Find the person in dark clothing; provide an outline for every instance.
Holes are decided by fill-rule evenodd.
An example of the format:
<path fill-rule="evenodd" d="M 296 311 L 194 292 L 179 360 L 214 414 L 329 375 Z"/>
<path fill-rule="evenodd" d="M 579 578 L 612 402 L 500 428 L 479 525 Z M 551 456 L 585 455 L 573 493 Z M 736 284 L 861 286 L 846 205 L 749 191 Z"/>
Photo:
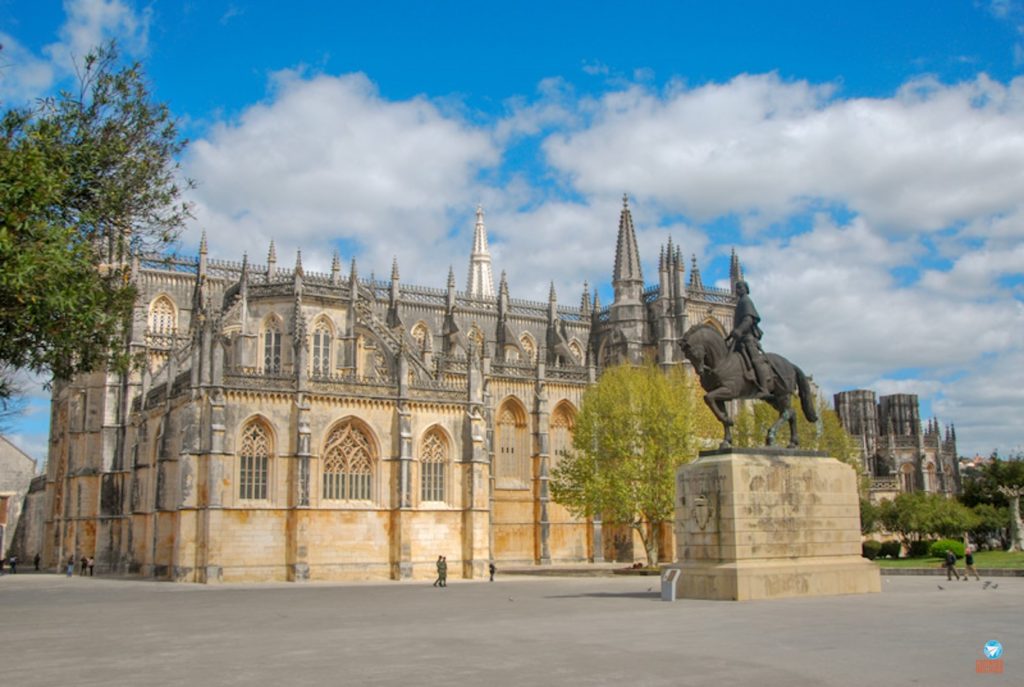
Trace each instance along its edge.
<path fill-rule="evenodd" d="M 439 555 L 437 560 L 436 565 L 437 576 L 433 584 L 434 588 L 435 587 L 439 586 L 442 580 L 442 568 L 444 557 Z"/>
<path fill-rule="evenodd" d="M 34 570 L 39 572 L 40 568 L 41 557 L 39 553 L 36 553 L 33 560 L 34 564 Z"/>
<path fill-rule="evenodd" d="M 488 567 L 489 571 L 489 581 L 493 582 L 495 573 L 496 572 L 496 568 L 493 562 L 490 562 Z"/>
<path fill-rule="evenodd" d="M 947 572 L 947 580 L 952 580 L 954 575 L 958 581 L 961 577 L 956 569 L 956 565 L 957 555 L 951 550 L 947 548 L 945 556 L 945 565 Z"/>
<path fill-rule="evenodd" d="M 973 549 L 969 547 L 965 551 L 965 569 L 963 577 L 964 582 L 968 580 L 968 573 L 975 574 L 976 580 L 980 581 L 980 577 L 974 565 Z"/>

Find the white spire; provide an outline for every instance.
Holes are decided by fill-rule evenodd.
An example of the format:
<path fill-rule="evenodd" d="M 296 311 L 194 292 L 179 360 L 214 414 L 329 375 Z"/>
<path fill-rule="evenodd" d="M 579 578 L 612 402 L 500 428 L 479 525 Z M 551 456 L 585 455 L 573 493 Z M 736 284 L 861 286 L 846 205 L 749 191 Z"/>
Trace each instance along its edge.
<path fill-rule="evenodd" d="M 491 263 L 491 258 L 488 247 L 487 236 L 483 219 L 484 213 L 482 207 L 478 205 L 476 212 L 476 221 L 472 253 L 470 258 L 469 273 L 467 285 L 467 294 L 474 297 L 491 298 L 495 296 Z"/>

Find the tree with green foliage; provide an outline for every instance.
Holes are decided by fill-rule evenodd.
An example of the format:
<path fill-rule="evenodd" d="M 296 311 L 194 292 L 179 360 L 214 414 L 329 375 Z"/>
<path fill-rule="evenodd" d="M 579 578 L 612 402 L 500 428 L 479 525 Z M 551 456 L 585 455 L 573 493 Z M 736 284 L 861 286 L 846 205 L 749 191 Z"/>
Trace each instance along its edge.
<path fill-rule="evenodd" d="M 984 517 L 993 525 L 998 524 L 998 509 L 1005 508 L 1007 515 L 1006 521 L 1001 527 L 1009 529 L 1009 551 L 1024 551 L 1024 524 L 1021 519 L 1021 499 L 1024 494 L 1024 455 L 1016 455 L 1004 460 L 994 453 L 989 462 L 973 470 L 964 477 L 962 499 L 965 504 L 978 508 L 982 504 L 988 504 L 996 510 L 986 510 L 980 513 Z"/>
<path fill-rule="evenodd" d="M 994 460 L 988 467 L 988 472 L 998 491 L 1007 501 L 1009 508 L 1010 542 L 1009 551 L 1024 551 L 1024 525 L 1021 518 L 1021 499 L 1024 494 L 1024 457 L 1019 455 L 1008 460 Z"/>
<path fill-rule="evenodd" d="M 867 498 L 862 496 L 859 500 L 859 504 L 861 527 L 861 531 L 863 535 L 868 535 L 876 530 L 880 522 L 880 509 Z"/>
<path fill-rule="evenodd" d="M 978 524 L 969 532 L 973 540 L 980 542 L 987 542 L 991 539 L 998 538 L 1003 549 L 1008 547 L 1010 543 L 1008 535 L 1010 524 L 1010 514 L 1007 506 L 997 506 L 991 503 L 977 503 L 972 509 L 978 520 Z"/>
<path fill-rule="evenodd" d="M 117 48 L 111 43 L 89 54 L 82 65 L 77 92 L 64 91 L 29 108 L 8 109 L 0 121 L 0 370 L 30 369 L 64 379 L 110 362 L 124 365 L 127 361 L 110 357 L 120 341 L 135 298 L 129 275 L 131 252 L 163 248 L 176 239 L 190 213 L 188 205 L 182 202 L 176 158 L 184 147 L 167 106 L 152 101 L 140 64 L 119 67 Z M 0 382 L 0 398 L 9 398 L 15 393 L 9 373 Z"/>
<path fill-rule="evenodd" d="M 913 542 L 922 541 L 927 538 L 936 535 L 949 538 L 960 538 L 962 534 L 977 526 L 978 519 L 974 512 L 956 500 L 940 494 L 931 494 L 923 492 L 902 493 L 893 500 L 882 500 L 879 509 L 879 520 L 888 531 L 898 536 L 909 550 Z"/>
<path fill-rule="evenodd" d="M 656 565 L 659 558 L 658 535 L 662 524 L 674 518 L 675 469 L 693 459 L 702 445 L 721 438 L 721 427 L 701 400 L 701 392 L 693 377 L 679 365 L 666 372 L 651 364 L 638 367 L 623 365 L 605 370 L 598 381 L 584 393 L 574 435 L 573 450 L 552 472 L 550 485 L 553 499 L 564 506 L 576 517 L 601 517 L 605 523 L 627 525 L 638 533 L 644 545 L 649 565 Z"/>

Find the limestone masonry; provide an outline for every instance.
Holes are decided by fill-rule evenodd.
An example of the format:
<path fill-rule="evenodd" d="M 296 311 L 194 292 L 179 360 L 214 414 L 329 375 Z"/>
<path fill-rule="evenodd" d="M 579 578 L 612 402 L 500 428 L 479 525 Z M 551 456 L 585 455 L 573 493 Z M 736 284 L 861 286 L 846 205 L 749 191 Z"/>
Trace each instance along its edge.
<path fill-rule="evenodd" d="M 54 388 L 49 456 L 44 489 L 33 489 L 36 537 L 47 568 L 94 556 L 97 573 L 119 572 L 192 582 L 433 577 L 436 556 L 446 554 L 451 576 L 483 577 L 490 559 L 498 565 L 621 558 L 621 535 L 598 522 L 576 520 L 549 499 L 549 471 L 569 446 L 582 393 L 606 365 L 649 357 L 663 365 L 682 364 L 676 344 L 689 325 L 707 321 L 728 333 L 735 301 L 732 291 L 704 287 L 695 259 L 687 281 L 681 248 L 669 242 L 662 250 L 657 285 L 645 288 L 630 209 L 625 199 L 620 216 L 612 282 L 615 300 L 606 307 L 585 286 L 578 306 L 559 305 L 553 287 L 547 303 L 513 299 L 504 273 L 495 290 L 482 211 L 478 210 L 466 292 L 458 290 L 451 270 L 444 289 L 402 284 L 396 262 L 389 281 L 360 278 L 354 260 L 345 275 L 336 257 L 329 275 L 305 272 L 298 256 L 292 269 L 279 267 L 273 243 L 264 266 L 209 259 L 204 238 L 197 258 L 135 258 L 132 273 L 139 292 L 128 350 L 146 362 L 143 370 L 124 376 L 111 371 L 83 376 Z M 738 259 L 732 255 L 731 283 L 743 277 Z"/>

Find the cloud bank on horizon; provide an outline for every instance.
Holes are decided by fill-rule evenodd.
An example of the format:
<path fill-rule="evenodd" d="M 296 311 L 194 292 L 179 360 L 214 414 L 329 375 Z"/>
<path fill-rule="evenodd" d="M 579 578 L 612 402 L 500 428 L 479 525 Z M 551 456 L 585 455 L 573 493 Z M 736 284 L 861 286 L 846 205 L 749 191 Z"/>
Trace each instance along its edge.
<path fill-rule="evenodd" d="M 888 94 L 844 96 L 842 81 L 817 82 L 756 70 L 691 85 L 682 74 L 658 81 L 643 69 L 622 77 L 596 61 L 580 64 L 580 75 L 603 79 L 599 88 L 580 88 L 570 73 L 538 80 L 533 93 L 505 93 L 499 106 L 480 111 L 450 92 L 391 98 L 369 72 L 312 68 L 298 61 L 264 73 L 265 90 L 232 111 L 179 111 L 173 94 L 162 96 L 197 132 L 182 161 L 186 174 L 200 183 L 194 193 L 196 220 L 182 241 L 192 247 L 205 229 L 213 257 L 262 261 L 272 239 L 282 263 L 300 249 L 306 268 L 326 271 L 334 252 L 358 261 L 360 274 L 386 274 L 397 257 L 404 282 L 443 287 L 450 265 L 462 281 L 469 256 L 475 205 L 483 204 L 496 272 L 506 271 L 513 297 L 545 299 L 552 281 L 561 303 L 578 303 L 585 281 L 608 290 L 621 195 L 629 193 L 648 282 L 656 272 L 658 248 L 669 237 L 698 259 L 705 281 L 727 282 L 727 255 L 736 248 L 764 320 L 765 346 L 801 363 L 828 395 L 851 387 L 919 394 L 925 411 L 956 427 L 961 454 L 1019 451 L 1024 444 L 1020 423 L 1024 388 L 1024 75 L 1001 80 L 981 72 L 952 81 L 914 73 Z M 1 32 L 7 71 L 0 78 L 0 100 L 7 104 L 50 92 L 72 73 L 69 56 L 112 36 L 131 54 L 145 58 L 158 50 L 152 35 L 160 17 L 120 0 L 68 0 L 57 40 L 35 49 Z M 995 2 L 977 11 L 1024 27 L 1018 3 Z M 1019 41 L 1005 46 L 1019 72 L 1024 55 Z"/>

